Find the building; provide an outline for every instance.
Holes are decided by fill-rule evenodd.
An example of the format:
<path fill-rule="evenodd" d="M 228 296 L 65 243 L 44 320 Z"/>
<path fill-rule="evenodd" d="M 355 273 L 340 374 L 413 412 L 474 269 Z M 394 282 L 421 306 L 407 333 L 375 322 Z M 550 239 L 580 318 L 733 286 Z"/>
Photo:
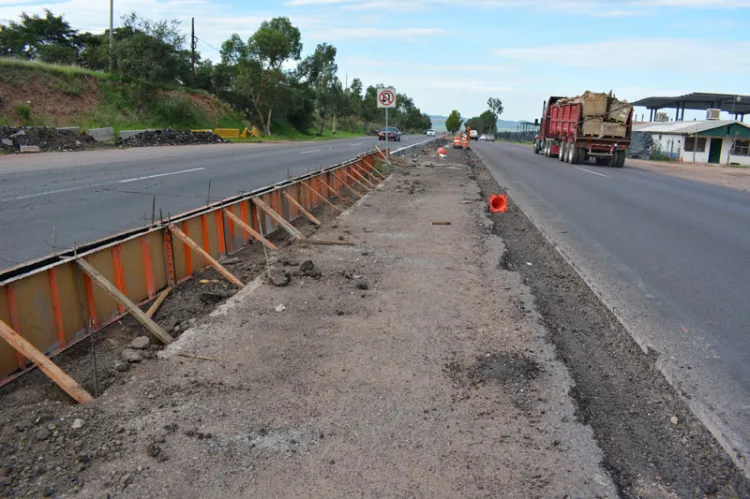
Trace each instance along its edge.
<path fill-rule="evenodd" d="M 667 97 L 649 97 L 630 103 L 635 107 L 646 107 L 650 112 L 649 122 L 657 121 L 661 109 L 675 109 L 674 121 L 684 121 L 685 115 L 685 110 L 703 110 L 717 113 L 726 112 L 733 116 L 735 120 L 744 121 L 745 115 L 750 113 L 750 95 L 726 94 L 694 92 L 686 95 Z"/>
<path fill-rule="evenodd" d="M 649 133 L 652 137 L 655 151 L 678 161 L 700 163 L 711 163 L 725 165 L 734 164 L 750 166 L 750 126 L 743 123 L 731 120 L 704 120 L 700 121 L 685 121 L 645 123 L 634 124 L 633 129 L 634 133 Z"/>

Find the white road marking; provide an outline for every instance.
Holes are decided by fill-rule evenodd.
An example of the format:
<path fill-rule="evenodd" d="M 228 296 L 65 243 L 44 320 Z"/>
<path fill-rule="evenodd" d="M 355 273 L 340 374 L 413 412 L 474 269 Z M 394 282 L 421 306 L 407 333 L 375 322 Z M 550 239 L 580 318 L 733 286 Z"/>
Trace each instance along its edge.
<path fill-rule="evenodd" d="M 63 193 L 102 187 L 109 185 L 127 183 L 143 180 L 179 174 L 187 173 L 204 170 L 204 167 L 153 175 L 129 179 L 108 182 L 95 184 L 91 184 L 68 188 L 47 191 L 10 198 L 0 199 L 0 202 L 11 202 Z"/>
<path fill-rule="evenodd" d="M 582 171 L 590 173 L 596 175 L 608 178 L 613 178 L 607 175 L 592 171 L 591 171 L 587 169 L 576 166 L 575 168 L 576 168 Z"/>
<path fill-rule="evenodd" d="M 363 143 L 354 143 L 350 144 L 350 146 L 358 146 L 362 144 Z"/>
<path fill-rule="evenodd" d="M 118 181 L 116 182 L 121 184 L 133 182 L 155 178 L 174 175 L 193 172 L 205 170 L 204 166 L 199 168 L 178 171 L 152 175 L 128 179 Z"/>
<path fill-rule="evenodd" d="M 300 154 L 306 154 L 318 152 L 322 151 L 319 149 L 315 149 L 317 150 L 312 150 L 300 152 Z"/>

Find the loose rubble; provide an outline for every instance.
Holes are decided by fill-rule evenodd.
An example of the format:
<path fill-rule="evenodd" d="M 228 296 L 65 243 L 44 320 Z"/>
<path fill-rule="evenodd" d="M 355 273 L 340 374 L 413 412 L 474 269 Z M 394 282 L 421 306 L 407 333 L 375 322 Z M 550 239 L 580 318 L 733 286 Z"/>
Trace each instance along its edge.
<path fill-rule="evenodd" d="M 166 129 L 162 130 L 147 131 L 128 138 L 124 140 L 118 139 L 117 144 L 121 146 L 130 147 L 142 147 L 155 146 L 178 145 L 208 144 L 219 143 L 228 143 L 228 141 L 209 131 L 199 131 L 181 130 Z"/>
<path fill-rule="evenodd" d="M 47 127 L 15 127 L 1 126 L 0 131 L 0 152 L 9 153 L 20 153 L 23 147 L 38 147 L 40 152 L 64 152 L 93 149 L 103 147 L 103 145 L 90 136 L 77 133 L 72 130 Z"/>

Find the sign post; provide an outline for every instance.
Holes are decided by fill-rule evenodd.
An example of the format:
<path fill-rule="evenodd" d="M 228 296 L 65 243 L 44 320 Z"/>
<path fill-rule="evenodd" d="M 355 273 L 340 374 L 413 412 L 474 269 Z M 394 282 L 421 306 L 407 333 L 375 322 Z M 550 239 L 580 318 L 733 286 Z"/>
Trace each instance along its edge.
<path fill-rule="evenodd" d="M 389 87 L 378 90 L 377 99 L 377 104 L 378 108 L 385 108 L 385 134 L 386 164 L 386 168 L 389 168 L 389 164 L 388 160 L 390 156 L 390 152 L 388 149 L 388 133 L 389 135 L 388 110 L 391 108 L 395 108 L 397 104 L 396 101 L 396 91 L 394 87 Z"/>

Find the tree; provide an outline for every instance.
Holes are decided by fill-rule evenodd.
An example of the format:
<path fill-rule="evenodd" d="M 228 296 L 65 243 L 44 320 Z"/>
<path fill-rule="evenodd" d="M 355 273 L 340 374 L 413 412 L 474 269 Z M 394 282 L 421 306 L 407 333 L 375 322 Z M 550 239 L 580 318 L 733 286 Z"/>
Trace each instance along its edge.
<path fill-rule="evenodd" d="M 453 134 L 459 131 L 461 127 L 462 122 L 462 118 L 460 114 L 457 110 L 452 110 L 445 122 L 445 125 L 448 131 Z"/>
<path fill-rule="evenodd" d="M 29 60 L 42 60 L 46 62 L 66 64 L 75 64 L 78 60 L 79 53 L 83 47 L 81 39 L 77 31 L 71 28 L 68 22 L 64 20 L 62 16 L 56 16 L 46 9 L 44 17 L 37 15 L 30 16 L 22 12 L 20 23 L 12 21 L 7 25 L 0 25 L 0 56 L 21 58 Z"/>
<path fill-rule="evenodd" d="M 335 121 L 336 108 L 341 106 L 343 90 L 339 81 L 336 76 L 338 68 L 335 59 L 337 52 L 336 48 L 326 43 L 321 43 L 316 48 L 315 52 L 300 63 L 298 70 L 315 91 L 318 113 L 321 120 L 319 135 L 322 135 L 325 125 L 325 119 L 330 110 L 333 110 Z"/>
<path fill-rule="evenodd" d="M 502 102 L 499 98 L 490 97 L 487 102 L 489 109 L 494 113 L 496 117 L 496 121 L 503 112 L 504 110 Z"/>
<path fill-rule="evenodd" d="M 248 41 L 247 50 L 249 55 L 259 66 L 259 74 L 257 78 L 248 78 L 253 82 L 245 88 L 250 92 L 253 103 L 265 135 L 271 135 L 271 123 L 273 110 L 276 100 L 278 87 L 284 76 L 281 70 L 282 65 L 289 60 L 300 60 L 302 47 L 300 30 L 291 24 L 290 20 L 285 17 L 278 17 L 268 21 L 264 21 Z"/>

